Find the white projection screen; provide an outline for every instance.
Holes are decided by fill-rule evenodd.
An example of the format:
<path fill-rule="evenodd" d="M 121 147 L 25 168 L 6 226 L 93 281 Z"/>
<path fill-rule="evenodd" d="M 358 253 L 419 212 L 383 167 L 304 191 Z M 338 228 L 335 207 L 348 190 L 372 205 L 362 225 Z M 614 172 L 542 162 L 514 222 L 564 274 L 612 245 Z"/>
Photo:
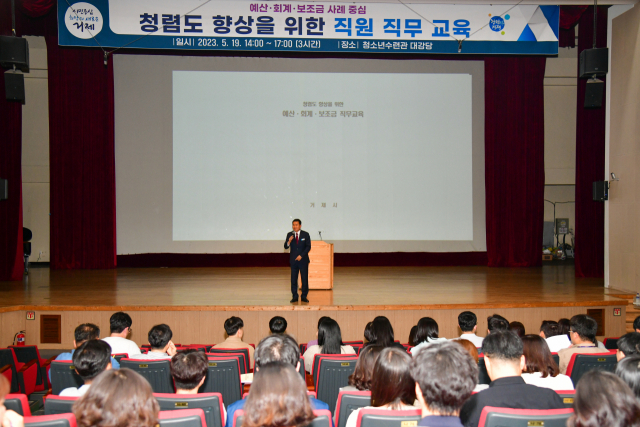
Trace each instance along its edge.
<path fill-rule="evenodd" d="M 117 254 L 158 253 L 282 253 L 284 238 L 296 217 L 313 238 L 335 243 L 335 252 L 457 252 L 486 251 L 484 171 L 484 70 L 483 61 L 457 61 L 190 57 L 143 55 L 114 55 L 117 231 Z"/>

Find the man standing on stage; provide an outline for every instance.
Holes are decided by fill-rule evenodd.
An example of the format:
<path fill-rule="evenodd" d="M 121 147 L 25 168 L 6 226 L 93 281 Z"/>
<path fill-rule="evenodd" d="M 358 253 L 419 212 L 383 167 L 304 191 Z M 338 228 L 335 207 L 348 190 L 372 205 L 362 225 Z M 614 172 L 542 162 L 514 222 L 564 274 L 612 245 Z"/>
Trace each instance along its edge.
<path fill-rule="evenodd" d="M 309 302 L 307 298 L 308 290 L 308 265 L 310 261 L 308 255 L 311 248 L 311 241 L 309 233 L 300 229 L 301 227 L 301 221 L 295 218 L 292 223 L 292 231 L 287 234 L 284 246 L 285 250 L 291 248 L 290 253 L 291 281 L 292 303 L 298 303 L 298 276 L 300 273 L 302 285 L 302 290 L 301 301 L 307 303 Z"/>

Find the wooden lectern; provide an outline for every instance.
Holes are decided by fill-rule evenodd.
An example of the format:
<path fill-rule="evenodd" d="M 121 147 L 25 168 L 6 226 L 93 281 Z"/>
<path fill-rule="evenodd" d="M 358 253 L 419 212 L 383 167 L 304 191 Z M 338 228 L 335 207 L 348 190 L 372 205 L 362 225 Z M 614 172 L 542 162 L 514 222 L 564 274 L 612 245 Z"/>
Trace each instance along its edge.
<path fill-rule="evenodd" d="M 334 253 L 333 244 L 327 243 L 323 241 L 311 241 L 311 249 L 308 255 L 310 260 L 308 276 L 309 282 L 309 289 L 333 289 L 333 283 Z M 301 289 L 301 281 L 299 276 L 298 281 L 298 285 Z"/>

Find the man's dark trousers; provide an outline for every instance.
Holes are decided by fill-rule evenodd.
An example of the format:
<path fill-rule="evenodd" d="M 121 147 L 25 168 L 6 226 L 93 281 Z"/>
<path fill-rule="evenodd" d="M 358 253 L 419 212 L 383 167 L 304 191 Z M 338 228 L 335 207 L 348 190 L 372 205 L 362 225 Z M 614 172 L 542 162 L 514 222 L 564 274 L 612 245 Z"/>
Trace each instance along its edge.
<path fill-rule="evenodd" d="M 293 298 L 298 298 L 298 275 L 300 274 L 301 278 L 302 290 L 301 288 L 302 293 L 301 297 L 306 299 L 308 292 L 308 263 L 303 260 L 298 261 L 294 261 L 291 267 L 291 291 Z"/>

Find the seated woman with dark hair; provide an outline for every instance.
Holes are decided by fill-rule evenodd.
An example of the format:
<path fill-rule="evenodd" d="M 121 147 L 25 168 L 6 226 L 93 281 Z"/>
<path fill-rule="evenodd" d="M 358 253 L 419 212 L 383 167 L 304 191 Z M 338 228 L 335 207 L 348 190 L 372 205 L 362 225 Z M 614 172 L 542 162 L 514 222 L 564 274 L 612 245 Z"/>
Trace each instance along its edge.
<path fill-rule="evenodd" d="M 384 316 L 377 316 L 372 322 L 371 333 L 375 339 L 370 343 L 385 347 L 396 347 L 405 350 L 403 345 L 395 342 L 394 331 L 392 326 L 388 318 Z"/>
<path fill-rule="evenodd" d="M 573 406 L 574 414 L 567 420 L 567 427 L 635 427 L 640 426 L 640 404 L 635 396 L 624 382 L 611 372 L 592 370 L 583 375 L 577 385 Z"/>
<path fill-rule="evenodd" d="M 380 353 L 383 349 L 382 347 L 375 345 L 370 345 L 363 348 L 360 352 L 353 374 L 349 376 L 348 386 L 340 388 L 341 391 L 359 391 L 370 390 L 374 365 Z"/>
<path fill-rule="evenodd" d="M 107 370 L 96 378 L 89 389 L 73 406 L 73 411 L 79 427 L 155 427 L 158 423 L 159 405 L 154 397 L 151 387 L 145 378 L 130 369 Z"/>
<path fill-rule="evenodd" d="M 375 335 L 373 333 L 373 322 L 368 322 L 364 330 L 364 343 L 365 345 L 369 345 L 374 343 L 376 339 Z"/>
<path fill-rule="evenodd" d="M 343 345 L 342 340 L 340 327 L 336 321 L 330 318 L 325 318 L 320 324 L 318 330 L 318 344 L 308 348 L 303 355 L 306 371 L 311 373 L 315 354 L 356 354 L 352 346 L 347 345 Z"/>
<path fill-rule="evenodd" d="M 640 399 L 640 355 L 628 356 L 619 361 L 616 366 L 615 374 L 625 382 L 630 388 L 633 393 Z"/>
<path fill-rule="evenodd" d="M 545 339 L 537 335 L 530 334 L 522 337 L 523 347 L 523 355 L 525 359 L 525 365 L 522 371 L 522 378 L 526 383 L 537 386 L 557 390 L 573 390 L 574 388 L 571 378 L 565 375 L 560 373 L 559 367 L 553 358 Z"/>
<path fill-rule="evenodd" d="M 411 329 L 409 335 L 408 342 L 409 346 L 414 346 L 418 344 L 418 343 L 416 340 L 416 336 L 418 328 L 417 324 L 416 326 L 415 324 Z"/>
<path fill-rule="evenodd" d="M 387 348 L 382 350 L 375 363 L 372 376 L 371 389 L 371 398 L 372 406 L 366 408 L 372 408 L 394 410 L 403 410 L 416 409 L 414 405 L 416 397 L 415 392 L 415 383 L 411 376 L 410 372 L 411 356 L 405 351 L 395 348 Z M 347 421 L 346 427 L 356 427 L 359 410 L 353 410 Z"/>
<path fill-rule="evenodd" d="M 308 425 L 315 417 L 308 397 L 306 384 L 292 365 L 284 362 L 272 362 L 264 365 L 255 373 L 251 389 L 244 408 L 244 416 L 243 427 L 298 427 Z"/>
<path fill-rule="evenodd" d="M 447 339 L 439 337 L 439 328 L 437 322 L 433 318 L 427 317 L 422 317 L 417 324 L 417 330 L 415 340 L 417 343 L 415 347 L 411 348 L 411 354 L 415 356 L 422 348 L 434 343 L 447 341 Z"/>

